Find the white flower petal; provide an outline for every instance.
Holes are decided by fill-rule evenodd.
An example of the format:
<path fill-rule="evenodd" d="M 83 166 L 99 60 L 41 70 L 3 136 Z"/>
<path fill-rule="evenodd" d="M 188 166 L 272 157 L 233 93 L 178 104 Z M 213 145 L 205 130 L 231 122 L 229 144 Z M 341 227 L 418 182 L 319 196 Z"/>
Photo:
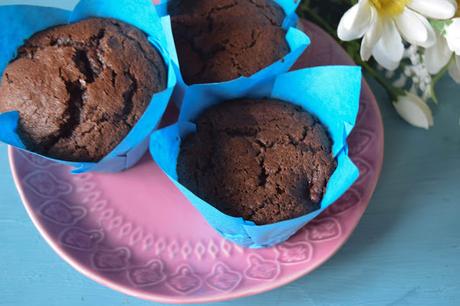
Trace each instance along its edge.
<path fill-rule="evenodd" d="M 435 19 L 447 19 L 451 18 L 455 15 L 456 11 L 456 6 L 453 1 L 445 0 L 410 0 L 412 1 L 407 5 L 414 10 L 427 17 Z"/>
<path fill-rule="evenodd" d="M 346 12 L 340 21 L 337 32 L 340 39 L 344 41 L 349 41 L 357 39 L 363 36 L 368 29 L 370 25 L 371 19 L 371 7 L 368 2 L 368 0 L 362 0 Z"/>
<path fill-rule="evenodd" d="M 381 66 L 387 70 L 392 71 L 396 70 L 399 66 L 400 65 L 400 61 L 394 61 L 386 55 L 384 50 L 377 44 L 373 51 L 373 56 L 374 58 L 377 62 Z"/>
<path fill-rule="evenodd" d="M 404 46 L 400 35 L 393 21 L 383 22 L 382 38 L 378 42 L 373 50 L 373 55 L 376 60 L 380 65 L 389 70 L 394 70 L 398 67 L 401 60 L 403 56 L 404 50 Z"/>
<path fill-rule="evenodd" d="M 428 35 L 427 40 L 422 44 L 419 45 L 423 47 L 426 48 L 433 46 L 436 42 L 436 32 L 428 20 L 428 19 L 420 15 L 419 14 L 420 20 L 424 25 Z"/>
<path fill-rule="evenodd" d="M 417 16 L 415 12 L 407 8 L 405 8 L 401 15 L 395 17 L 395 21 L 398 28 L 404 38 L 409 42 L 413 44 L 417 44 L 414 42 L 424 41 L 428 37 L 426 30 L 421 23 Z"/>
<path fill-rule="evenodd" d="M 394 102 L 394 106 L 399 115 L 406 121 L 412 125 L 416 127 L 427 129 L 433 125 L 433 118 L 431 110 L 426 103 L 419 97 L 411 93 L 406 93 L 406 95 L 398 98 L 398 101 Z"/>
<path fill-rule="evenodd" d="M 375 46 L 382 36 L 383 26 L 381 21 L 378 17 L 377 12 L 372 8 L 372 19 L 370 27 L 364 36 L 363 40 L 362 40 L 360 53 L 361 57 L 364 61 L 368 61 L 372 54 L 373 50 Z"/>
<path fill-rule="evenodd" d="M 450 64 L 449 69 L 449 73 L 453 80 L 459 84 L 460 84 L 460 56 L 456 56 L 455 60 Z"/>
<path fill-rule="evenodd" d="M 436 74 L 444 67 L 448 64 L 452 56 L 453 52 L 449 48 L 445 39 L 445 38 L 440 35 L 437 35 L 437 42 L 431 47 L 426 50 L 424 56 L 424 62 L 427 68 L 429 73 L 433 75 Z"/>
<path fill-rule="evenodd" d="M 430 36 L 429 32 L 432 28 L 427 21 L 425 24 L 422 20 L 425 19 L 424 17 L 407 8 L 405 8 L 402 14 L 394 18 L 398 28 L 403 38 L 408 42 L 415 45 L 426 47 L 433 45 L 434 41 L 435 40 L 429 41 Z"/>
<path fill-rule="evenodd" d="M 447 41 L 449 48 L 458 55 L 460 56 L 460 18 L 454 18 L 453 20 L 452 18 L 452 23 L 446 28 L 446 32 L 445 37 Z"/>

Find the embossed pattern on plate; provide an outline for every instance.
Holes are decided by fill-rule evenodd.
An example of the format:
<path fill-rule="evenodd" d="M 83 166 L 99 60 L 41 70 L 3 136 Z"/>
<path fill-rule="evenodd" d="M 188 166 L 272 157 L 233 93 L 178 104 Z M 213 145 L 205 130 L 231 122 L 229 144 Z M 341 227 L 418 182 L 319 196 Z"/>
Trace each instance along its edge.
<path fill-rule="evenodd" d="M 383 129 L 377 104 L 367 84 L 364 81 L 358 123 L 349 140 L 352 158 L 360 168 L 361 176 L 355 185 L 338 201 L 314 221 L 306 226 L 287 242 L 275 247 L 261 250 L 245 249 L 223 239 L 209 227 L 195 210 L 167 179 L 151 160 L 147 157 L 136 167 L 124 173 L 115 175 L 91 174 L 71 176 L 66 168 L 22 152 L 10 150 L 11 165 L 18 189 L 28 212 L 38 229 L 54 250 L 79 271 L 102 284 L 131 295 L 160 302 L 177 303 L 193 303 L 219 301 L 260 293 L 286 284 L 308 273 L 326 261 L 341 247 L 354 229 L 366 208 L 373 192 L 381 169 L 383 154 Z M 304 23 L 306 31 L 312 39 L 312 45 L 298 63 L 296 68 L 332 64 L 353 64 L 344 51 L 319 28 L 309 23 Z"/>

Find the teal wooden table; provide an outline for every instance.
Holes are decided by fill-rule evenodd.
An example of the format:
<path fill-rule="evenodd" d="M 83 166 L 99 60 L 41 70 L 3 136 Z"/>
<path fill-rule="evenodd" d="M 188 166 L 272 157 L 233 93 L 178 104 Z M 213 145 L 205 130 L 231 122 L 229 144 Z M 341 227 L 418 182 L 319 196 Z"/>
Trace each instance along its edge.
<path fill-rule="evenodd" d="M 306 305 L 460 305 L 460 123 L 460 87 L 447 78 L 440 82 L 438 90 L 441 103 L 435 110 L 435 127 L 429 131 L 411 128 L 398 118 L 383 91 L 371 81 L 371 85 L 380 103 L 385 125 L 385 163 L 379 184 L 370 205 L 358 227 L 349 241 L 331 260 L 314 272 L 301 279 L 282 288 L 260 295 L 219 304 L 224 305 Z M 15 188 L 8 165 L 6 145 L 0 145 L 0 305 L 50 306 L 111 305 L 160 305 L 125 296 L 86 279 L 58 257 L 38 234 L 25 212 Z M 43 3 L 47 1 L 0 1 L 0 3 Z M 60 1 L 60 7 L 68 7 L 71 1 Z"/>

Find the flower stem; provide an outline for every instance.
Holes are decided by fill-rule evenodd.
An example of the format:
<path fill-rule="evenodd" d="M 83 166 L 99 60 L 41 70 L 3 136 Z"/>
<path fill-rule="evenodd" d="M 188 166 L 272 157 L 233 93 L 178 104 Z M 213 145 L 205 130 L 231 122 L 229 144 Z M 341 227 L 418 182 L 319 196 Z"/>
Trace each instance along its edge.
<path fill-rule="evenodd" d="M 435 89 L 437 83 L 445 74 L 448 71 L 449 67 L 454 59 L 453 55 L 452 57 L 447 65 L 440 70 L 437 74 L 432 77 L 431 85 L 430 88 L 432 100 L 437 104 L 438 104 L 438 100 Z"/>
<path fill-rule="evenodd" d="M 401 89 L 394 86 L 383 76 L 377 71 L 368 63 L 363 61 L 364 60 L 359 59 L 358 64 L 365 68 L 365 69 L 369 75 L 370 75 L 386 90 L 392 101 L 397 101 L 398 97 L 404 95 L 404 91 Z"/>
<path fill-rule="evenodd" d="M 338 40 L 337 34 L 335 30 L 332 26 L 329 25 L 326 21 L 307 5 L 306 6 L 302 6 L 300 10 L 308 16 L 311 20 L 315 22 L 319 25 L 331 35 L 334 39 Z"/>
<path fill-rule="evenodd" d="M 435 84 L 441 79 L 448 70 L 450 65 L 451 65 L 454 59 L 454 57 L 452 57 L 446 66 L 441 69 L 437 74 L 432 77 L 432 83 Z"/>

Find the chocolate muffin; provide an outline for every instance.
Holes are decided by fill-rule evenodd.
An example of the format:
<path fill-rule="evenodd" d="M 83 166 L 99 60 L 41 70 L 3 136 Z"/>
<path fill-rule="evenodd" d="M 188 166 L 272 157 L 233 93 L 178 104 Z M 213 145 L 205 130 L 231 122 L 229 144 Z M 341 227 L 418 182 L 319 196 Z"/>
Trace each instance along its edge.
<path fill-rule="evenodd" d="M 223 82 L 243 76 L 249 76 L 279 60 L 289 52 L 289 47 L 285 39 L 285 31 L 281 28 L 285 15 L 283 9 L 272 0 L 174 0 L 169 5 L 169 12 L 171 16 L 173 32 L 184 81 L 188 84 Z"/>
<path fill-rule="evenodd" d="M 203 113 L 196 121 L 197 131 L 184 139 L 181 145 L 177 168 L 179 182 L 194 193 L 226 214 L 250 220 L 260 225 L 273 223 L 301 216 L 320 208 L 320 203 L 325 192 L 329 179 L 336 167 L 336 162 L 331 153 L 332 142 L 325 127 L 315 118 L 301 108 L 285 102 L 274 100 L 237 100 L 223 103 L 211 108 Z"/>
<path fill-rule="evenodd" d="M 18 49 L 18 55 L 4 71 L 0 88 L 0 112 L 19 111 L 20 115 L 19 134 L 28 149 L 46 156 L 69 161 L 88 162 L 99 161 L 119 144 L 141 117 L 152 98 L 153 94 L 162 90 L 166 87 L 167 72 L 161 55 L 148 41 L 147 36 L 137 28 L 117 20 L 110 19 L 92 18 L 73 24 L 54 27 L 35 34 Z"/>

